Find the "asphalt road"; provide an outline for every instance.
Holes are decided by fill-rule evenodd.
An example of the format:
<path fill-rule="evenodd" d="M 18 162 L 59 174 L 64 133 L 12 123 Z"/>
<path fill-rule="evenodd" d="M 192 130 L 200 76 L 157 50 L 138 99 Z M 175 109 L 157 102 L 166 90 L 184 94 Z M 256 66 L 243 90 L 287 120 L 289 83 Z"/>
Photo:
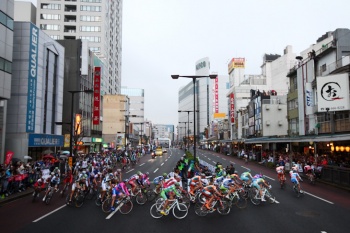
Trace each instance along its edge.
<path fill-rule="evenodd" d="M 60 198 L 58 195 L 54 196 L 50 204 L 46 205 L 39 201 L 32 204 L 30 195 L 0 207 L 0 232 L 21 232 L 26 233 L 53 232 L 141 232 L 145 233 L 154 232 L 170 233 L 189 232 L 193 233 L 216 232 L 224 233 L 229 232 L 282 232 L 286 233 L 315 232 L 348 232 L 350 225 L 348 218 L 350 209 L 350 203 L 349 192 L 323 184 L 310 185 L 305 182 L 301 185 L 306 192 L 302 197 L 297 198 L 293 192 L 289 180 L 285 189 L 281 190 L 276 180 L 277 176 L 275 171 L 254 163 L 245 164 L 242 160 L 235 158 L 217 154 L 210 151 L 197 150 L 197 156 L 202 160 L 213 165 L 219 160 L 225 168 L 232 161 L 239 174 L 249 168 L 252 174 L 261 172 L 268 177 L 269 182 L 273 186 L 272 190 L 278 201 L 274 204 L 264 203 L 256 207 L 249 202 L 245 209 L 232 208 L 230 215 L 222 216 L 215 212 L 204 217 L 200 217 L 195 214 L 192 205 L 186 218 L 181 220 L 176 219 L 171 214 L 160 219 L 153 219 L 149 213 L 151 202 L 141 206 L 135 202 L 133 210 L 126 216 L 116 212 L 110 219 L 106 219 L 109 215 L 102 212 L 101 207 L 96 206 L 93 200 L 87 200 L 81 208 L 69 207 L 65 205 L 64 198 Z M 150 173 L 151 179 L 165 172 L 171 171 L 184 152 L 177 149 L 170 149 L 167 155 L 152 160 L 149 154 L 142 158 L 139 164 L 123 173 L 123 177 L 127 178 L 138 171 Z"/>

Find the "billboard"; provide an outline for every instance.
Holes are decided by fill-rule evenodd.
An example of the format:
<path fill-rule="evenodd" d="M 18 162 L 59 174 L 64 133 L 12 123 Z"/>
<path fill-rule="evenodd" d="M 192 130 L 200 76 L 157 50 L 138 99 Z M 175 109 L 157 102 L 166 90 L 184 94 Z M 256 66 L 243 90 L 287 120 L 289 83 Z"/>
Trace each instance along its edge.
<path fill-rule="evenodd" d="M 318 108 L 318 112 L 338 111 L 349 110 L 349 77 L 348 73 L 343 73 L 345 74 L 340 74 L 317 77 L 317 86 Z"/>
<path fill-rule="evenodd" d="M 30 33 L 29 56 L 29 60 L 28 65 L 29 63 L 28 72 L 28 87 L 27 102 L 26 125 L 26 132 L 30 133 L 34 133 L 35 129 L 35 120 L 36 116 L 35 112 L 36 106 L 36 96 L 37 86 L 38 60 L 39 30 L 35 25 L 31 24 L 30 25 Z"/>
<path fill-rule="evenodd" d="M 232 58 L 229 64 L 228 65 L 228 71 L 229 75 L 231 73 L 233 69 L 238 68 L 245 68 L 245 58 Z"/>
<path fill-rule="evenodd" d="M 93 125 L 99 125 L 100 121 L 100 96 L 101 78 L 101 67 L 95 67 L 94 74 L 94 89 L 93 87 L 94 92 L 93 111 Z"/>

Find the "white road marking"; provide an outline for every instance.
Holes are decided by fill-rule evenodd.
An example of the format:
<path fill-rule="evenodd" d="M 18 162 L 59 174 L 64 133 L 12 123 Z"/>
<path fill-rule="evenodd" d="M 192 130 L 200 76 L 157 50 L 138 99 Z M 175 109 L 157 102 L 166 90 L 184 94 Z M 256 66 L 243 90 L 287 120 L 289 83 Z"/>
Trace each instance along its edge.
<path fill-rule="evenodd" d="M 149 159 L 148 162 L 152 161 L 154 159 Z"/>
<path fill-rule="evenodd" d="M 117 210 L 113 211 L 106 217 L 106 219 L 110 219 L 117 211 Z"/>
<path fill-rule="evenodd" d="M 225 160 L 227 159 L 223 158 L 221 159 Z"/>
<path fill-rule="evenodd" d="M 161 163 L 161 166 L 165 165 L 163 164 L 165 163 Z"/>
<path fill-rule="evenodd" d="M 62 206 L 56 209 L 41 217 L 33 221 L 33 222 L 37 222 L 46 217 L 63 208 L 67 206 L 65 205 Z"/>
<path fill-rule="evenodd" d="M 165 161 L 166 162 L 168 159 L 165 160 Z"/>
<path fill-rule="evenodd" d="M 155 171 L 154 169 L 154 174 L 158 169 L 158 167 Z"/>
<path fill-rule="evenodd" d="M 138 166 L 142 166 L 146 163 L 143 163 Z"/>
<path fill-rule="evenodd" d="M 215 164 L 217 162 L 213 161 L 211 161 Z"/>
<path fill-rule="evenodd" d="M 330 204 L 335 204 L 333 202 L 329 201 L 317 196 L 310 193 L 304 191 L 304 193 L 316 198 L 325 202 L 326 202 Z"/>
<path fill-rule="evenodd" d="M 127 173 L 128 173 L 134 170 L 135 169 L 132 169 L 126 172 Z"/>
<path fill-rule="evenodd" d="M 249 168 L 242 166 L 241 167 L 247 170 L 251 170 Z"/>
<path fill-rule="evenodd" d="M 208 160 L 211 160 L 209 157 Z"/>
<path fill-rule="evenodd" d="M 265 174 L 264 177 L 265 177 L 274 181 L 275 181 L 275 179 L 267 176 Z"/>

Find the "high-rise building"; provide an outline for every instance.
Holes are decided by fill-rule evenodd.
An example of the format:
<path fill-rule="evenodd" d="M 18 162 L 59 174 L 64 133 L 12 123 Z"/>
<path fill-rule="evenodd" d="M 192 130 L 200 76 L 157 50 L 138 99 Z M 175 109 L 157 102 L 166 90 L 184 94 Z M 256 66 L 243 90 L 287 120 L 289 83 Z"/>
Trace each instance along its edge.
<path fill-rule="evenodd" d="M 0 52 L 0 112 L 0 161 L 4 161 L 5 140 L 6 126 L 6 121 L 7 103 L 11 96 L 11 89 L 12 69 L 12 65 L 13 37 L 13 29 L 14 7 L 14 0 L 2 0 L 0 6 L 0 43 L 1 47 Z"/>
<path fill-rule="evenodd" d="M 80 39 L 89 41 L 89 49 L 97 54 L 105 63 L 105 68 L 102 72 L 101 90 L 101 94 L 120 94 L 121 84 L 121 38 L 122 16 L 122 0 L 105 1 L 99 0 L 73 0 L 69 1 L 65 0 L 37 0 L 37 26 L 55 40 L 62 40 L 71 39 L 73 40 Z"/>

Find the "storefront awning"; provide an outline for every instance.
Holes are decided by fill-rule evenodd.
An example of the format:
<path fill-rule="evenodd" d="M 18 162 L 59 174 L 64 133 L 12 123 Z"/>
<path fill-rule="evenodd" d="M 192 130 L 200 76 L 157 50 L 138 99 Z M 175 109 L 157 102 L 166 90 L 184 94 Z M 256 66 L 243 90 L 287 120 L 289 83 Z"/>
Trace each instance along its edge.
<path fill-rule="evenodd" d="M 338 135 L 314 135 L 290 137 L 278 138 L 263 137 L 257 138 L 253 138 L 245 139 L 244 143 L 248 144 L 265 143 L 280 143 L 301 142 L 326 142 L 343 141 L 350 140 L 350 134 L 344 134 L 340 135 L 336 134 Z"/>

